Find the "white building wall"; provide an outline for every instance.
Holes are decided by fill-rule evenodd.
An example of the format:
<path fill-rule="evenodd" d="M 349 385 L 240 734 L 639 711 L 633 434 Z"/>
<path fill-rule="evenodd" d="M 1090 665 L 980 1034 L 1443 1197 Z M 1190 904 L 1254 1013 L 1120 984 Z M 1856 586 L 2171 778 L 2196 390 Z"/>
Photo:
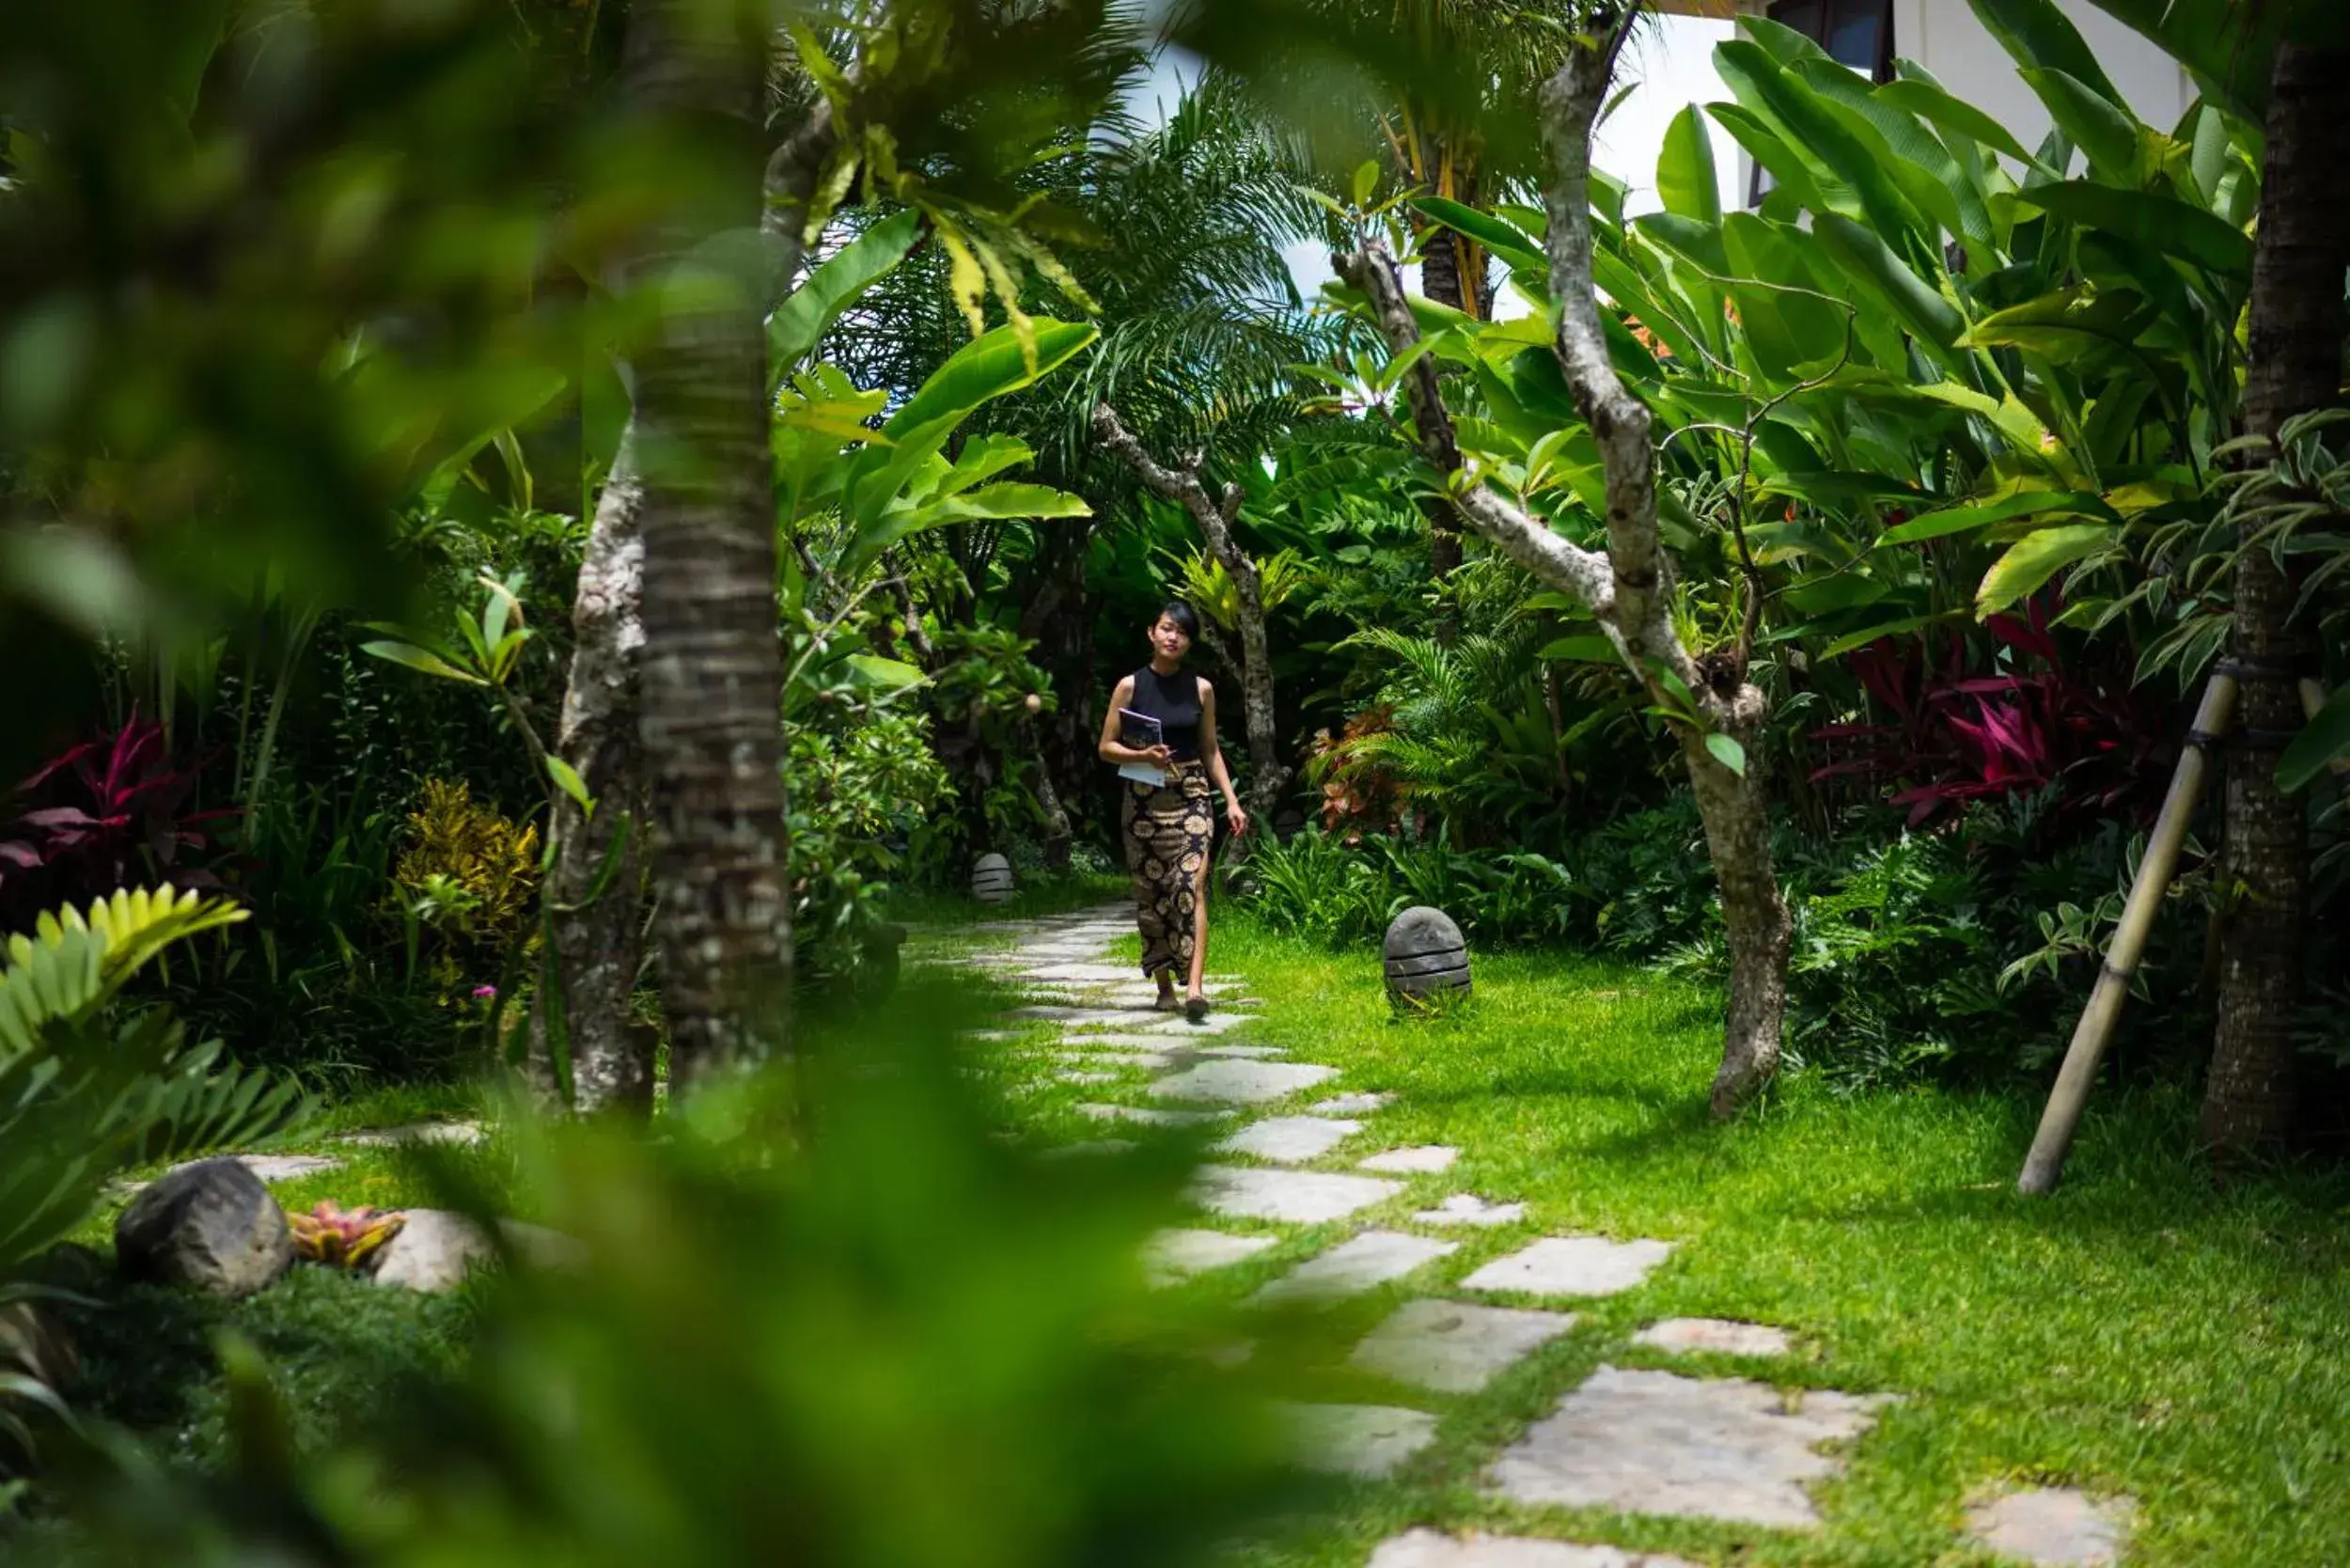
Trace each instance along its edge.
<path fill-rule="evenodd" d="M 2028 148 L 2036 148 L 2052 124 L 2044 105 L 2020 76 L 2014 62 L 1983 27 L 1966 0 L 1893 0 L 1895 55 L 1919 62 L 1956 96 L 1992 114 Z M 2159 47 L 2087 0 L 2058 0 L 2138 118 L 2158 130 L 2173 131 L 2197 95 L 2186 72 Z"/>

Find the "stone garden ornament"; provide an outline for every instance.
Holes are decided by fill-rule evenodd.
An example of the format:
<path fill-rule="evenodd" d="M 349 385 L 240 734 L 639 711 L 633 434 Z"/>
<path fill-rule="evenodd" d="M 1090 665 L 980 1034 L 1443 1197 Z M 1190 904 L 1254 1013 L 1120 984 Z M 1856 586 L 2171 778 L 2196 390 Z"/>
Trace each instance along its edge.
<path fill-rule="evenodd" d="M 1398 1007 L 1428 1008 L 1454 996 L 1467 996 L 1472 986 L 1466 941 L 1458 925 L 1440 910 L 1426 906 L 1414 906 L 1401 913 L 1389 927 L 1385 939 L 1386 985 L 1391 1002 Z"/>
<path fill-rule="evenodd" d="M 1014 890 L 1013 870 L 1007 857 L 1000 854 L 992 853 L 980 856 L 975 863 L 972 875 L 972 893 L 976 902 L 987 905 L 998 905 L 1009 902 Z"/>

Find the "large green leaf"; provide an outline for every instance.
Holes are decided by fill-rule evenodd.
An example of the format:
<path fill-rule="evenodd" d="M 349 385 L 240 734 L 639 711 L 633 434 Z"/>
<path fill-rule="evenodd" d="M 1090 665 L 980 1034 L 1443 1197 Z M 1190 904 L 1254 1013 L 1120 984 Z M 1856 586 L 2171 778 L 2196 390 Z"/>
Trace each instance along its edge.
<path fill-rule="evenodd" d="M 1066 362 L 1095 341 L 1099 334 L 1094 326 L 1034 317 L 1035 361 L 1031 366 L 1018 332 L 1011 326 L 997 327 L 963 346 L 939 368 L 885 426 L 885 432 L 895 440 L 950 413 L 965 414 L 990 400 L 1026 387 Z"/>
<path fill-rule="evenodd" d="M 2236 115 L 2258 123 L 2265 118 L 2275 48 L 2280 39 L 2289 34 L 2310 41 L 2341 41 L 2342 25 L 2350 22 L 2350 8 L 2334 0 L 2093 0 L 2093 4 L 2160 45 L 2192 73 L 2209 94 Z"/>
<path fill-rule="evenodd" d="M 2054 214 L 2220 274 L 2249 278 L 2254 243 L 2243 232 L 2198 206 L 2158 194 L 2076 180 L 2025 187 L 2018 197 Z"/>
<path fill-rule="evenodd" d="M 1845 215 L 1865 218 L 1881 235 L 1911 235 L 1922 243 L 1929 227 L 1888 172 L 1882 142 L 1874 149 L 1820 95 L 1753 44 L 1734 39 L 1716 45 L 1716 66 L 1743 104 L 1765 112 L 1797 142 L 1798 150 L 1816 160 L 1851 192 L 1856 203 Z M 1843 210 L 1831 191 L 1822 189 L 1829 209 Z"/>
<path fill-rule="evenodd" d="M 1986 527 L 1994 524 L 2025 517 L 2090 516 L 2112 519 L 2112 512 L 2100 496 L 2081 492 L 2024 491 L 1992 502 L 1938 510 L 1887 529 L 1877 537 L 1878 546 L 1911 543 Z"/>
<path fill-rule="evenodd" d="M 898 265 L 916 242 L 921 219 L 919 212 L 910 208 L 871 227 L 811 271 L 806 279 L 771 315 L 768 321 L 771 387 L 813 349 L 822 336 L 863 293 Z"/>
<path fill-rule="evenodd" d="M 2337 690 L 2283 752 L 2276 767 L 2276 784 L 2281 790 L 2294 792 L 2307 786 L 2337 760 L 2350 755 L 2350 685 Z"/>
<path fill-rule="evenodd" d="M 1825 213 L 1815 215 L 1814 237 L 1845 272 L 1888 306 L 1908 331 L 1928 345 L 1948 354 L 1966 328 L 1965 317 L 1942 294 L 1909 268 L 1873 231 L 1839 214 Z"/>
<path fill-rule="evenodd" d="M 1967 137 L 2029 166 L 2036 161 L 2015 137 L 1984 112 L 1955 98 L 1936 85 L 1915 79 L 1901 79 L 1875 86 L 1873 96 L 1893 106 L 1917 116 L 1947 133 Z"/>
<path fill-rule="evenodd" d="M 2066 72 L 2119 107 L 2124 101 L 2073 23 L 2053 0 L 1967 0 L 1983 26 L 2021 67 L 2051 69 Z"/>
<path fill-rule="evenodd" d="M 1721 219 L 1719 182 L 1709 127 L 1699 106 L 1693 102 L 1676 116 L 1667 132 L 1656 172 L 1658 194 L 1668 212 L 1709 226 L 1717 225 Z"/>
<path fill-rule="evenodd" d="M 1546 286 L 1548 261 L 1543 243 L 1501 218 L 1444 197 L 1415 197 L 1409 204 L 1423 215 L 1469 238 L 1522 274 L 1539 289 Z"/>
<path fill-rule="evenodd" d="M 2042 100 L 2054 121 L 2089 158 L 2092 171 L 2107 183 L 2122 185 L 2133 184 L 2138 151 L 2138 123 L 2129 112 L 2068 72 L 2051 68 L 2028 68 L 2018 73 Z"/>
<path fill-rule="evenodd" d="M 1709 103 L 1709 112 L 1773 179 L 1778 189 L 1805 210 L 1819 211 L 1825 203 L 1810 166 L 1767 121 L 1737 103 Z"/>
<path fill-rule="evenodd" d="M 2106 549 L 2116 537 L 2116 529 L 2106 524 L 2079 524 L 2039 530 L 2014 542 L 1986 573 L 1977 591 L 1978 615 L 1987 617 L 2032 594 L 2063 568 Z"/>
<path fill-rule="evenodd" d="M 1750 343 L 1768 372 L 1781 380 L 1797 380 L 1825 371 L 1842 354 L 1849 340 L 1851 315 L 1845 306 L 1820 288 L 1804 262 L 1800 232 L 1771 224 L 1749 213 L 1736 212 L 1726 217 L 1723 232 L 1735 283 L 1731 287 Z"/>

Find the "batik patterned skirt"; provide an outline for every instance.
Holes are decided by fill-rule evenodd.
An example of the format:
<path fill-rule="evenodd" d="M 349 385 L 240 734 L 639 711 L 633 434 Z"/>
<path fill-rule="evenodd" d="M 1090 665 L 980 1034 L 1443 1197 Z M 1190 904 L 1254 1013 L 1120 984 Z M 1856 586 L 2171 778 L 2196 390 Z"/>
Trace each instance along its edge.
<path fill-rule="evenodd" d="M 1147 976 L 1173 967 L 1187 975 L 1195 947 L 1198 890 L 1213 843 L 1212 787 L 1203 763 L 1194 759 L 1176 762 L 1166 785 L 1122 780 L 1121 832 L 1136 901 L 1138 929 L 1143 942 L 1142 969 Z"/>

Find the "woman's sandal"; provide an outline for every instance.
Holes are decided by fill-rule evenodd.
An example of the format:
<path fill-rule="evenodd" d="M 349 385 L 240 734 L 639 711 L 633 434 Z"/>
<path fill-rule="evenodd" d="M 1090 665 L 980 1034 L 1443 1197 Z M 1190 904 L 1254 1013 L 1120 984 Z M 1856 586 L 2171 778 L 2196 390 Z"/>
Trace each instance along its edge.
<path fill-rule="evenodd" d="M 1209 1002 L 1203 995 L 1193 994 L 1185 997 L 1183 1010 L 1187 1020 L 1195 1024 L 1204 1021 L 1209 1011 Z"/>
<path fill-rule="evenodd" d="M 1152 1006 L 1156 1011 L 1169 1012 L 1178 1011 L 1179 1005 L 1177 995 L 1171 991 L 1158 993 Z"/>

